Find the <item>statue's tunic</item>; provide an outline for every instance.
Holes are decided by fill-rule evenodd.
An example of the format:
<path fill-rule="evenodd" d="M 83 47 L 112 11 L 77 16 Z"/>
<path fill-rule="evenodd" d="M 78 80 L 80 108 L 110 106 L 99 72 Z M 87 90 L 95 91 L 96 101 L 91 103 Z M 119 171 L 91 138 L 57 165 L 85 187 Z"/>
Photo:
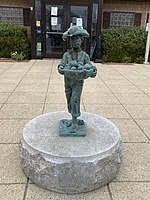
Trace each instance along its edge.
<path fill-rule="evenodd" d="M 81 113 L 80 112 L 80 99 L 82 91 L 82 89 L 84 81 L 82 80 L 77 80 L 68 78 L 64 76 L 65 84 L 65 91 L 67 100 L 68 112 L 74 117 L 79 117 Z M 90 63 L 90 59 L 88 55 L 83 51 L 81 51 L 81 50 L 75 53 L 71 50 L 65 53 L 64 54 L 62 59 L 61 64 L 66 67 L 70 67 L 71 66 L 73 61 L 77 61 L 75 62 L 80 65 L 81 64 L 84 66 L 86 64 L 92 65 Z"/>

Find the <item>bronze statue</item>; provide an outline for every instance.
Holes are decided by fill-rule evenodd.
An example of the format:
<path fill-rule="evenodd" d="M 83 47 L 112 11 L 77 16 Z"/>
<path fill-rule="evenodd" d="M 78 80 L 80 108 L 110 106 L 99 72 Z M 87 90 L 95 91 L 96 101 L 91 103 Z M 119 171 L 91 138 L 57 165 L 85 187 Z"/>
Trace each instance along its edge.
<path fill-rule="evenodd" d="M 87 31 L 77 26 L 73 26 L 68 29 L 63 35 L 64 40 L 69 39 L 71 44 L 71 49 L 64 53 L 61 63 L 58 67 L 58 70 L 60 74 L 64 75 L 65 83 L 65 90 L 67 101 L 68 111 L 72 116 L 72 120 L 61 120 L 60 127 L 60 135 L 67 136 L 84 136 L 86 135 L 85 131 L 84 122 L 83 120 L 78 120 L 77 117 L 81 116 L 80 107 L 80 99 L 82 91 L 84 80 L 85 79 L 89 77 L 95 77 L 97 72 L 96 68 L 90 63 L 90 59 L 88 54 L 81 50 L 81 45 L 83 36 L 84 37 L 88 37 L 89 35 Z"/>

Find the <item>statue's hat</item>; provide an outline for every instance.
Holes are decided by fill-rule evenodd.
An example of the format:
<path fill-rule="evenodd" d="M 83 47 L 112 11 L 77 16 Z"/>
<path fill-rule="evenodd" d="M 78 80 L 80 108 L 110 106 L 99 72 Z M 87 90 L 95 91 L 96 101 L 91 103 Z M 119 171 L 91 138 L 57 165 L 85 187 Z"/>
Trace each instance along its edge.
<path fill-rule="evenodd" d="M 80 27 L 76 26 L 71 26 L 73 27 L 70 27 L 67 31 L 63 33 L 63 40 L 65 40 L 70 37 L 78 35 L 80 35 L 84 37 L 89 37 L 89 33 L 84 29 Z"/>

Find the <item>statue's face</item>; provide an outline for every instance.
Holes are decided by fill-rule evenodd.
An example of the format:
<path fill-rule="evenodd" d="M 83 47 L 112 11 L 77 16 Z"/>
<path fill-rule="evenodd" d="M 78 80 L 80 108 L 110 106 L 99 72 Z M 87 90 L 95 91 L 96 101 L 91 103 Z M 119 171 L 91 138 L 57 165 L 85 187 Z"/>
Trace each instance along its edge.
<path fill-rule="evenodd" d="M 81 47 L 81 45 L 82 41 L 81 36 L 78 35 L 76 36 L 71 37 L 71 39 L 72 47 L 76 49 Z"/>

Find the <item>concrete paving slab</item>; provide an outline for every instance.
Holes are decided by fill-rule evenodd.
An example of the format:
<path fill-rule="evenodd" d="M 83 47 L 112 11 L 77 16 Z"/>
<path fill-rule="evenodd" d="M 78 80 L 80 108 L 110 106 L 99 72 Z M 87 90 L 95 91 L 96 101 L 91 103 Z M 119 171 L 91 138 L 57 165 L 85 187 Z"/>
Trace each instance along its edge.
<path fill-rule="evenodd" d="M 119 74 L 112 74 L 114 73 L 107 74 L 103 74 L 99 73 L 100 78 L 104 81 L 107 80 L 112 80 L 110 79 L 114 80 L 112 79 L 117 80 L 123 80 L 127 79 L 123 76 Z"/>
<path fill-rule="evenodd" d="M 65 90 L 64 85 L 49 85 L 48 89 L 48 93 L 51 92 L 49 93 L 53 92 L 60 93 L 65 92 Z"/>
<path fill-rule="evenodd" d="M 150 73 L 149 69 L 144 68 L 146 69 L 142 71 L 141 74 L 148 78 L 150 77 Z"/>
<path fill-rule="evenodd" d="M 97 85 L 94 86 L 90 84 L 91 85 L 86 85 L 85 83 L 85 86 L 83 88 L 83 92 L 86 93 L 93 94 L 108 93 L 112 93 L 110 89 L 106 86 L 105 85 L 101 86 L 97 86 Z"/>
<path fill-rule="evenodd" d="M 31 120 L 30 119 L 28 120 L 7 120 L 3 119 L 5 120 L 0 120 L 0 132 L 1 134 L 0 143 L 6 143 L 4 144 L 14 143 L 18 143 L 20 142 L 20 138 L 21 136 L 22 130 L 27 122 Z"/>
<path fill-rule="evenodd" d="M 62 104 L 52 104 L 46 103 L 44 109 L 44 113 L 52 112 L 61 111 L 67 111 L 67 104 L 65 102 Z M 83 109 L 82 108 L 82 104 L 81 107 L 82 111 Z"/>
<path fill-rule="evenodd" d="M 120 85 L 110 85 L 108 86 L 111 91 L 116 94 L 117 93 L 128 93 L 126 94 L 133 93 L 143 93 L 140 89 L 133 85 L 122 85 L 120 88 Z"/>
<path fill-rule="evenodd" d="M 18 150 L 19 146 L 18 144 L 0 144 L 0 150 L 1 148 L 0 155 L 1 160 L 0 165 L 0 184 L 9 183 L 26 183 L 27 179 L 23 172 L 22 171 L 20 163 L 19 154 Z"/>
<path fill-rule="evenodd" d="M 42 78 L 46 78 L 50 76 L 50 73 L 44 72 L 39 72 L 41 73 L 37 72 L 28 72 L 25 77 L 29 77 L 33 78 L 31 77 L 35 78 L 33 77 L 39 78 L 44 77 Z"/>
<path fill-rule="evenodd" d="M 122 150 L 123 158 L 123 162 L 119 172 L 114 180 L 121 181 L 140 181 L 138 182 L 145 181 L 149 181 L 150 183 L 150 172 L 149 168 L 150 164 L 149 154 L 150 150 L 150 143 L 123 143 L 123 152 Z"/>
<path fill-rule="evenodd" d="M 15 89 L 16 85 L 17 84 L 0 84 L 0 94 L 2 92 L 6 92 L 7 93 L 11 92 Z"/>
<path fill-rule="evenodd" d="M 29 104 L 28 103 L 30 104 L 31 103 L 35 104 L 33 103 L 42 103 L 40 104 L 44 103 L 46 93 L 13 93 L 9 98 L 6 103 L 17 103 L 21 104 L 25 103 Z"/>
<path fill-rule="evenodd" d="M 31 92 L 36 93 L 43 92 L 41 93 L 46 92 L 47 88 L 47 85 L 43 84 L 39 84 L 41 83 L 37 84 L 35 83 L 31 85 L 32 84 L 24 84 L 20 83 L 18 87 L 16 88 L 14 92 L 26 92 L 30 93 Z"/>
<path fill-rule="evenodd" d="M 4 68 L 0 68 L 0 74 L 1 74 L 7 69 Z"/>
<path fill-rule="evenodd" d="M 46 103 L 55 104 L 62 104 L 66 103 L 66 98 L 64 92 L 63 91 L 59 93 L 54 92 L 56 93 L 52 92 L 54 93 L 50 92 L 52 93 L 48 92 L 46 98 Z"/>
<path fill-rule="evenodd" d="M 141 86 L 139 85 L 143 86 L 142 85 L 146 87 L 150 86 L 150 79 L 147 78 L 142 80 L 141 79 L 135 80 L 131 80 L 131 81 L 134 85 Z"/>
<path fill-rule="evenodd" d="M 31 68 L 30 72 L 32 73 L 36 72 L 37 74 L 37 72 L 44 73 L 50 73 L 52 68 L 51 65 L 47 66 L 43 65 L 45 66 L 35 65 Z"/>
<path fill-rule="evenodd" d="M 106 65 L 108 66 L 105 65 L 105 69 L 102 64 L 100 67 L 98 63 L 97 68 L 98 73 L 101 77 L 101 75 L 116 75 L 114 76 L 119 75 L 121 74 L 113 67 L 115 66 L 108 65 L 110 66 Z M 95 63 L 94 64 L 95 66 Z"/>
<path fill-rule="evenodd" d="M 14 62 L 13 65 L 14 69 L 16 67 L 22 67 L 23 68 L 27 66 L 31 66 L 37 61 L 35 60 L 29 60 L 31 61 L 19 62 Z"/>
<path fill-rule="evenodd" d="M 21 78 L 27 73 L 25 72 L 16 72 L 18 73 L 14 72 L 10 72 L 4 71 L 6 72 L 3 72 L 1 76 L 4 77 L 8 77 L 13 78 L 17 77 Z"/>
<path fill-rule="evenodd" d="M 150 141 L 150 119 L 148 120 L 136 120 L 136 121 L 138 124 L 142 129 L 149 139 Z"/>
<path fill-rule="evenodd" d="M 43 65 L 43 63 L 46 64 L 46 63 L 49 64 L 54 62 L 56 60 L 52 58 L 45 58 L 42 60 L 38 59 L 37 61 L 36 59 L 36 64 L 41 65 Z M 57 61 L 61 59 L 56 59 Z"/>
<path fill-rule="evenodd" d="M 142 105 L 146 104 L 150 104 L 150 96 L 148 96 L 145 94 L 139 93 L 141 94 L 137 93 L 129 93 L 131 94 L 125 93 L 126 94 L 121 93 L 123 94 L 116 94 L 117 97 L 122 104 L 128 104 L 132 105 L 137 104 L 144 104 Z"/>
<path fill-rule="evenodd" d="M 10 73 L 14 74 L 15 73 L 19 74 L 23 74 L 27 72 L 28 72 L 28 68 L 21 68 L 23 67 L 19 68 L 11 68 L 11 67 L 5 71 L 7 72 L 5 73 Z"/>
<path fill-rule="evenodd" d="M 144 93 L 149 94 L 150 94 L 150 86 L 148 85 L 141 85 L 139 86 L 138 86 Z"/>
<path fill-rule="evenodd" d="M 150 119 L 150 105 L 124 105 L 127 110 L 132 116 L 133 118 L 138 119 Z"/>
<path fill-rule="evenodd" d="M 120 103 L 114 95 L 110 93 L 104 93 L 96 94 L 90 95 L 92 94 L 83 93 L 82 98 L 85 105 L 88 104 L 107 104 L 105 105 L 110 104 L 120 104 Z M 92 99 L 91 97 L 92 95 Z"/>
<path fill-rule="evenodd" d="M 14 77 L 9 78 L 11 77 L 0 77 L 0 84 L 5 84 L 3 85 L 8 84 L 8 85 L 11 84 L 16 84 L 16 85 L 20 82 L 20 78 L 16 77 L 12 78 Z"/>
<path fill-rule="evenodd" d="M 120 74 L 120 71 L 126 71 L 124 72 L 131 71 L 132 71 L 133 66 L 134 65 L 130 64 L 125 63 L 127 64 L 119 63 L 113 63 L 115 64 L 111 63 L 113 64 L 109 63 L 104 64 L 106 69 L 107 66 L 108 70 L 110 67 L 110 69 L 115 71 L 115 72 Z"/>
<path fill-rule="evenodd" d="M 111 85 L 116 85 L 119 86 L 117 85 L 122 86 L 131 85 L 129 86 L 133 85 L 131 82 L 125 79 L 121 80 L 116 80 L 112 79 L 108 80 L 110 79 L 106 80 L 105 79 L 105 84 L 109 86 L 109 85 L 113 86 Z"/>
<path fill-rule="evenodd" d="M 112 195 L 113 200 L 149 200 L 150 198 L 150 183 L 148 182 L 122 182 L 118 183 L 112 183 L 110 184 L 110 188 Z"/>
<path fill-rule="evenodd" d="M 50 84 L 55 85 L 64 85 L 64 78 L 62 77 L 63 78 L 59 77 L 57 78 L 55 77 L 50 79 Z"/>
<path fill-rule="evenodd" d="M 149 140 L 143 132 L 139 127 L 133 120 L 134 119 L 112 119 L 110 120 L 115 123 L 118 128 L 119 128 L 122 139 L 122 141 L 126 143 L 129 142 L 129 143 L 131 142 L 138 143 L 149 142 Z"/>
<path fill-rule="evenodd" d="M 21 69 L 26 70 L 24 69 L 29 70 L 32 66 L 33 64 L 29 62 L 26 63 L 26 62 L 22 63 L 23 64 L 19 63 L 21 64 L 15 63 L 9 68 L 12 69 Z"/>
<path fill-rule="evenodd" d="M 99 76 L 94 77 L 96 78 L 92 78 L 86 79 L 84 81 L 84 85 L 85 87 L 88 86 L 86 87 L 91 86 L 95 87 L 98 86 L 96 87 L 101 86 L 105 86 L 104 82 L 102 80 Z M 96 79 L 96 80 L 95 81 L 95 79 Z"/>
<path fill-rule="evenodd" d="M 97 114 L 107 118 L 113 118 L 124 119 L 128 119 L 132 118 L 130 116 L 123 107 L 124 106 L 118 105 L 104 105 L 98 104 L 100 105 L 96 104 L 96 105 L 85 104 L 86 113 L 87 112 L 89 112 Z"/>
<path fill-rule="evenodd" d="M 25 77 L 21 80 L 20 84 L 25 85 L 30 85 L 34 84 L 41 85 L 39 84 L 44 85 L 44 84 L 47 85 L 48 84 L 49 78 L 43 79 L 39 79 L 35 77 L 34 78 L 32 77 L 33 78 L 29 77 Z"/>
<path fill-rule="evenodd" d="M 0 103 L 4 103 L 8 97 L 9 97 L 11 93 L 0 93 Z"/>
<path fill-rule="evenodd" d="M 6 104 L 1 108 L 0 113 L 0 118 L 3 119 L 21 119 L 30 118 L 34 118 L 34 117 L 39 115 L 42 114 L 43 104 Z"/>
<path fill-rule="evenodd" d="M 136 74 L 132 74 L 128 73 L 128 74 L 125 75 L 124 73 L 124 76 L 125 78 L 131 81 L 132 80 L 144 80 L 148 78 L 144 75 L 140 74 L 136 75 L 138 74 L 134 75 Z"/>
<path fill-rule="evenodd" d="M 26 200 L 32 200 L 30 199 L 39 200 L 111 200 L 109 194 L 107 187 L 107 186 L 104 187 L 94 191 L 88 193 L 84 193 L 73 195 L 62 194 L 51 192 L 47 190 L 44 190 L 44 189 L 37 186 L 33 184 L 30 184 L 28 187 L 26 198 Z"/>
<path fill-rule="evenodd" d="M 143 67 L 142 69 L 140 64 L 140 67 L 135 67 L 137 66 L 130 64 L 132 65 L 125 66 L 123 67 L 122 63 L 118 68 L 116 65 L 115 70 L 124 75 L 130 75 L 134 76 L 132 75 L 136 76 L 140 75 L 140 71 L 141 70 L 143 70 Z M 137 69 L 141 69 L 139 70 Z"/>
<path fill-rule="evenodd" d="M 63 78 L 63 75 L 61 75 L 57 72 L 55 71 L 51 71 L 51 78 Z"/>
<path fill-rule="evenodd" d="M 130 77 L 130 76 L 133 77 L 134 76 L 135 77 L 140 75 L 140 73 L 136 71 L 132 68 L 130 67 L 126 67 L 128 68 L 124 68 L 116 69 L 119 73 L 125 77 L 127 76 Z"/>
<path fill-rule="evenodd" d="M 3 200 L 21 200 L 23 198 L 25 189 L 25 184 L 13 184 L 9 185 L 0 185 L 0 199 Z"/>
<path fill-rule="evenodd" d="M 13 65 L 15 63 L 13 62 L 0 62 L 0 68 L 7 68 Z"/>

